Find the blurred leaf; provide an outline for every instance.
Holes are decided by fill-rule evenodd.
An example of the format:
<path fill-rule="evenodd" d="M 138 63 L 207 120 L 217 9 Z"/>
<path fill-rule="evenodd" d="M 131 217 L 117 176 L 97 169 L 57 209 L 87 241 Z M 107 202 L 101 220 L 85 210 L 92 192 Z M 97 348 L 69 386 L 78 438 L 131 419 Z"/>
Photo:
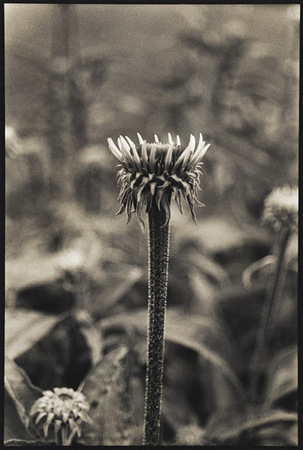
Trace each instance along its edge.
<path fill-rule="evenodd" d="M 225 251 L 242 246 L 248 241 L 250 237 L 246 231 L 241 228 L 239 223 L 235 224 L 230 217 L 230 213 L 227 217 L 222 214 L 218 214 L 206 218 L 202 221 L 199 221 L 197 226 L 187 221 L 184 215 L 179 218 L 180 225 L 176 231 L 177 236 L 176 240 L 179 236 L 178 235 L 184 234 L 184 227 L 186 227 L 187 235 L 191 237 L 192 241 L 195 242 L 206 254 L 214 255 L 219 252 Z"/>
<path fill-rule="evenodd" d="M 97 318 L 101 316 L 113 307 L 122 299 L 126 296 L 126 295 L 141 278 L 144 272 L 141 268 L 137 267 L 128 266 L 125 270 L 126 274 L 124 275 L 120 273 L 125 271 L 124 270 L 115 274 L 109 273 L 104 281 L 104 286 L 100 294 L 100 301 L 95 304 L 96 314 Z"/>
<path fill-rule="evenodd" d="M 245 442 L 249 444 L 250 435 L 251 436 L 262 428 L 267 428 L 270 426 L 275 426 L 280 423 L 290 425 L 297 423 L 298 418 L 297 414 L 286 412 L 282 410 L 271 410 L 260 407 L 255 409 L 249 409 L 241 411 L 234 411 L 229 409 L 223 412 L 214 414 L 207 426 L 206 439 L 213 441 L 217 445 L 239 445 L 240 442 Z"/>
<path fill-rule="evenodd" d="M 191 312 L 198 311 L 204 317 L 208 317 L 215 318 L 216 314 L 215 290 L 213 285 L 204 274 L 199 273 L 197 269 L 192 269 L 189 275 L 189 285 L 193 293 L 194 297 L 194 303 L 191 307 Z"/>
<path fill-rule="evenodd" d="M 103 344 L 102 336 L 99 330 L 95 326 L 92 318 L 88 312 L 84 310 L 77 310 L 74 314 L 75 319 L 79 323 L 81 332 L 84 337 L 90 353 L 92 364 L 93 365 L 97 364 L 100 360 L 102 356 Z"/>
<path fill-rule="evenodd" d="M 53 316 L 44 314 L 37 312 L 19 308 L 6 308 L 5 313 L 5 350 L 7 355 L 13 360 L 31 348 L 53 328 L 56 324 L 62 320 L 64 316 Z"/>
<path fill-rule="evenodd" d="M 23 440 L 29 440 L 33 439 L 33 435 L 27 430 L 24 424 L 21 420 L 16 407 L 14 401 L 8 393 L 6 389 L 4 389 L 4 402 L 3 407 L 4 407 L 3 411 L 4 419 L 4 440 L 16 440 L 14 439 Z"/>
<path fill-rule="evenodd" d="M 266 402 L 268 405 L 285 406 L 285 402 L 291 397 L 297 394 L 298 386 L 298 352 L 297 345 L 294 345 L 286 349 L 281 350 L 268 364 L 267 369 L 268 384 L 266 394 Z"/>
<path fill-rule="evenodd" d="M 34 429 L 32 427 L 29 429 L 30 423 L 29 411 L 34 403 L 42 394 L 42 390 L 33 385 L 24 371 L 15 363 L 10 359 L 6 357 L 5 360 L 5 372 L 4 385 L 7 392 L 9 394 L 15 405 L 19 416 L 25 427 L 31 433 L 37 436 L 39 433 Z M 5 418 L 10 421 L 9 413 Z"/>
<path fill-rule="evenodd" d="M 268 273 L 272 272 L 273 271 L 272 267 L 276 260 L 276 257 L 273 255 L 268 255 L 263 258 L 255 262 L 250 265 L 243 271 L 242 276 L 242 281 L 243 285 L 247 288 L 250 288 L 252 284 L 252 280 L 256 273 L 264 271 L 268 277 Z"/>
<path fill-rule="evenodd" d="M 58 254 L 49 254 L 41 255 L 33 245 L 33 240 L 30 238 L 28 244 L 30 244 L 24 253 L 13 259 L 8 259 L 6 262 L 6 288 L 11 289 L 18 290 L 30 285 L 48 283 L 56 280 L 58 273 L 57 271 L 59 260 Z"/>
<path fill-rule="evenodd" d="M 87 398 L 91 406 L 90 415 L 94 424 L 83 424 L 83 433 L 81 439 L 77 440 L 82 444 L 87 445 L 129 445 L 131 437 L 130 434 L 130 427 L 132 420 L 130 416 L 129 401 L 128 395 L 126 391 L 127 387 L 127 363 L 128 351 L 126 347 L 120 347 L 108 353 L 104 357 L 93 369 L 79 387 L 79 388 Z"/>
<path fill-rule="evenodd" d="M 30 440 L 14 439 L 4 440 L 4 446 L 45 446 L 52 445 L 45 442 L 46 441 L 36 440 Z"/>
<path fill-rule="evenodd" d="M 36 385 L 43 389 L 51 389 L 54 387 L 70 387 L 76 390 L 83 377 L 87 374 L 91 367 L 93 357 L 96 361 L 98 351 L 97 347 L 101 346 L 101 337 L 93 344 L 91 340 L 96 338 L 97 333 L 94 329 L 87 321 L 87 313 L 83 313 L 81 310 L 64 317 L 51 330 L 24 353 L 18 356 L 16 361 L 26 372 L 32 381 Z"/>
<path fill-rule="evenodd" d="M 227 345 L 226 339 L 222 331 L 216 324 L 216 323 L 208 318 L 200 317 L 196 315 L 185 314 L 177 310 L 168 309 L 166 320 L 166 328 L 165 332 L 166 340 L 190 349 L 196 352 L 222 372 L 228 381 L 236 390 L 242 396 L 242 388 L 236 376 L 234 371 L 228 362 L 231 357 L 231 350 Z M 121 314 L 101 321 L 100 326 L 106 330 L 120 326 L 124 327 L 128 331 L 131 327 L 136 329 L 141 333 L 146 334 L 147 324 L 147 311 L 144 309 L 132 314 Z"/>
<path fill-rule="evenodd" d="M 206 276 L 213 282 L 219 285 L 224 285 L 229 284 L 229 276 L 226 270 L 219 264 L 215 261 L 213 257 L 207 254 L 202 250 L 197 249 L 197 245 L 194 239 L 187 238 L 187 240 L 183 241 L 181 245 L 182 246 L 182 250 L 178 249 L 178 254 L 176 251 L 176 255 L 171 255 L 175 259 L 185 259 L 187 264 L 199 270 L 199 272 Z M 183 251 L 184 246 L 185 248 Z"/>
<path fill-rule="evenodd" d="M 182 348 L 170 342 L 166 342 L 164 372 L 163 400 L 162 403 L 163 438 L 166 442 L 171 440 L 178 431 L 181 426 L 187 424 L 203 419 L 209 415 L 212 405 L 205 396 L 205 392 L 203 386 L 199 369 L 199 358 L 197 353 L 190 351 L 186 348 Z"/>
<path fill-rule="evenodd" d="M 41 441 L 37 441 L 18 439 L 10 439 L 4 441 L 4 446 L 7 447 L 28 447 L 43 446 L 43 445 L 47 446 L 47 444 L 45 442 Z"/>

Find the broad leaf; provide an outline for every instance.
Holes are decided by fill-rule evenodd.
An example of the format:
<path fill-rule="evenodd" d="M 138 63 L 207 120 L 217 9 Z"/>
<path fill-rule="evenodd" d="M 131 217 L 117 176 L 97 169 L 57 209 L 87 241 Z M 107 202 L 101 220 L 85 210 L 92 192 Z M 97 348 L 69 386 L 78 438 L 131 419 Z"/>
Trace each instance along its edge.
<path fill-rule="evenodd" d="M 129 400 L 127 392 L 127 361 L 128 351 L 126 347 L 121 347 L 106 354 L 102 360 L 94 368 L 80 386 L 79 388 L 87 398 L 91 406 L 90 413 L 90 417 L 94 420 L 92 424 L 83 423 L 83 431 L 82 436 L 78 441 L 82 444 L 91 446 L 94 445 L 128 445 L 131 443 L 130 428 L 132 424 L 129 407 Z"/>
<path fill-rule="evenodd" d="M 276 405 L 285 406 L 284 403 L 291 397 L 297 394 L 298 386 L 298 353 L 297 344 L 279 352 L 271 361 L 267 368 L 268 380 L 268 385 L 266 393 L 266 402 L 270 405 Z"/>
<path fill-rule="evenodd" d="M 221 372 L 232 387 L 242 396 L 242 388 L 229 362 L 232 358 L 230 349 L 226 344 L 226 338 L 220 329 L 213 320 L 195 315 L 187 314 L 183 314 L 177 310 L 169 309 L 167 311 L 165 335 L 166 340 L 190 349 L 196 352 L 204 359 L 213 365 Z M 145 335 L 147 328 L 147 311 L 144 309 L 132 314 L 121 314 L 104 320 L 100 323 L 105 332 L 120 326 L 127 330 L 131 328 L 135 329 Z"/>
<path fill-rule="evenodd" d="M 64 386 L 76 389 L 83 378 L 88 372 L 92 366 L 100 360 L 103 346 L 101 333 L 95 327 L 89 314 L 84 310 L 76 310 L 75 312 L 59 316 L 54 325 L 48 332 L 39 339 L 32 342 L 32 347 L 18 356 L 16 359 L 17 364 L 23 368 L 33 383 L 43 389 L 50 389 Z M 38 319 L 40 314 L 31 316 Z M 28 334 L 31 335 L 31 329 Z M 19 336 L 18 341 L 22 338 Z"/>
<path fill-rule="evenodd" d="M 18 308 L 6 308 L 5 313 L 5 350 L 7 355 L 13 360 L 30 349 L 41 339 L 58 323 L 63 320 L 64 315 L 54 316 L 24 309 Z"/>
<path fill-rule="evenodd" d="M 26 429 L 29 429 L 30 421 L 29 413 L 32 406 L 37 399 L 42 396 L 42 391 L 32 384 L 25 372 L 15 363 L 10 359 L 6 357 L 5 360 L 5 375 L 4 382 L 5 388 L 15 405 L 19 416 Z M 9 412 L 12 408 L 8 406 L 7 414 L 8 414 L 7 418 L 9 419 Z M 30 432 L 36 433 L 31 427 Z M 6 417 L 6 410 L 5 415 Z"/>
<path fill-rule="evenodd" d="M 103 343 L 102 336 L 99 330 L 95 326 L 92 318 L 88 312 L 84 310 L 78 310 L 72 315 L 79 324 L 81 333 L 85 339 L 87 345 L 90 353 L 92 364 L 93 365 L 97 364 L 100 360 L 102 356 Z"/>
<path fill-rule="evenodd" d="M 239 445 L 244 442 L 249 443 L 249 439 L 262 429 L 273 427 L 280 425 L 289 427 L 297 423 L 298 418 L 296 414 L 286 412 L 282 410 L 273 410 L 260 407 L 255 409 L 235 410 L 228 409 L 223 412 L 215 414 L 211 419 L 207 426 L 206 439 L 216 444 L 214 445 Z"/>
<path fill-rule="evenodd" d="M 16 439 L 23 440 L 32 440 L 33 436 L 26 428 L 25 424 L 21 420 L 16 407 L 14 401 L 5 389 L 4 392 L 4 407 L 3 411 L 4 415 L 4 440 L 12 440 Z"/>
<path fill-rule="evenodd" d="M 31 446 L 29 447 L 36 446 L 50 446 L 53 444 L 40 440 L 30 440 L 14 439 L 10 439 L 3 442 L 5 447 L 10 446 Z"/>
<path fill-rule="evenodd" d="M 109 271 L 106 275 L 106 277 L 103 281 L 103 285 L 97 299 L 94 303 L 95 316 L 102 317 L 106 314 L 122 299 L 127 295 L 138 281 L 142 278 L 143 272 L 141 268 L 128 266 L 122 268 L 121 265 L 116 269 L 115 274 Z"/>

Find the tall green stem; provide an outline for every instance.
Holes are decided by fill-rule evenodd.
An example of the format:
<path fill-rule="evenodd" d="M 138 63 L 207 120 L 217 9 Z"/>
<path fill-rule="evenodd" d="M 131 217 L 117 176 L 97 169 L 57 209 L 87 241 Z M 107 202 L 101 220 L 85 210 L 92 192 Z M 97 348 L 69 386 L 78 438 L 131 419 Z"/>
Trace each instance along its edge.
<path fill-rule="evenodd" d="M 145 398 L 145 408 L 143 445 L 150 446 L 158 446 L 160 441 L 160 423 L 163 377 L 164 355 L 165 329 L 165 318 L 167 299 L 168 273 L 169 249 L 169 222 L 165 226 L 166 216 L 164 209 L 159 210 L 154 202 L 149 213 L 148 272 L 148 313 L 147 364 Z"/>
<path fill-rule="evenodd" d="M 281 232 L 275 272 L 272 282 L 269 287 L 261 313 L 258 331 L 257 330 L 256 342 L 251 365 L 251 399 L 254 403 L 257 401 L 259 389 L 258 388 L 258 381 L 263 369 L 265 359 L 266 359 L 267 342 L 274 326 L 276 314 L 278 312 L 285 276 L 285 254 L 290 235 L 290 231 L 288 227 Z"/>

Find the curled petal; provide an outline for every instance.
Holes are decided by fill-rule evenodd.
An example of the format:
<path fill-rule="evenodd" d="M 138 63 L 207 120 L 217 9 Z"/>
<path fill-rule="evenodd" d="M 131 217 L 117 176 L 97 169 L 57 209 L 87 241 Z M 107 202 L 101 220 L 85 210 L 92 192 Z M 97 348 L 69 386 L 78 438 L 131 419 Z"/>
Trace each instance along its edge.
<path fill-rule="evenodd" d="M 195 139 L 193 135 L 191 133 L 190 138 L 190 140 L 188 145 L 185 149 L 181 154 L 177 160 L 173 168 L 173 173 L 175 173 L 178 168 L 181 164 L 184 166 L 183 161 L 188 159 L 191 153 L 193 153 L 195 146 Z"/>
<path fill-rule="evenodd" d="M 127 142 L 122 135 L 118 139 L 118 144 L 121 150 L 122 155 L 124 159 L 131 163 L 133 163 L 133 159 L 131 154 L 130 151 L 130 147 Z"/>
<path fill-rule="evenodd" d="M 139 134 L 141 133 L 137 133 L 138 138 L 140 145 L 143 145 L 144 143 L 144 141 L 141 135 Z"/>
<path fill-rule="evenodd" d="M 48 414 L 44 411 L 41 411 L 37 416 L 35 422 L 37 425 L 41 419 L 47 415 Z"/>
<path fill-rule="evenodd" d="M 133 152 L 133 155 L 136 163 L 139 170 L 141 169 L 141 161 L 137 151 L 136 147 L 134 143 L 130 138 L 126 136 L 126 138 Z"/>
<path fill-rule="evenodd" d="M 122 155 L 118 148 L 116 146 L 111 138 L 108 138 L 108 144 L 111 151 L 114 156 L 121 162 L 122 162 Z"/>
<path fill-rule="evenodd" d="M 168 171 L 170 165 L 172 161 L 172 157 L 174 146 L 174 144 L 172 144 L 170 145 L 165 158 L 164 169 L 164 171 Z"/>

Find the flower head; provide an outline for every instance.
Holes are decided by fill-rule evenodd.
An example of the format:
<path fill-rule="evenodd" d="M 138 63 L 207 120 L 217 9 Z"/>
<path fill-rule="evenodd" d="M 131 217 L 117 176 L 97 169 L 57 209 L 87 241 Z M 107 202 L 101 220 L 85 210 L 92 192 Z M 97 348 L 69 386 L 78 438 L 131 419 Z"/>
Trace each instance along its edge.
<path fill-rule="evenodd" d="M 89 405 L 84 396 L 81 392 L 68 388 L 62 387 L 64 388 L 54 388 L 53 391 L 49 390 L 43 392 L 43 396 L 41 397 L 35 402 L 30 411 L 30 416 L 35 419 L 35 424 L 43 423 L 43 431 L 45 436 L 48 436 L 49 427 L 53 427 L 56 436 L 64 427 L 68 438 L 68 439 L 72 437 L 76 434 L 81 437 L 81 423 L 86 422 L 91 423 L 91 420 L 88 415 Z"/>
<path fill-rule="evenodd" d="M 278 232 L 283 228 L 287 228 L 296 229 L 298 226 L 298 188 L 296 187 L 285 186 L 280 188 L 275 188 L 266 198 L 264 203 L 263 216 L 262 218 L 263 224 L 269 226 L 273 231 Z"/>
<path fill-rule="evenodd" d="M 153 203 L 160 209 L 165 209 L 167 223 L 170 217 L 170 201 L 172 193 L 182 214 L 182 195 L 188 204 L 195 222 L 194 204 L 203 205 L 196 199 L 196 192 L 199 187 L 199 180 L 201 173 L 202 159 L 210 144 L 206 145 L 200 132 L 197 148 L 194 136 L 190 136 L 188 147 L 182 146 L 179 136 L 173 141 L 170 132 L 168 136 L 168 143 L 161 143 L 156 134 L 154 143 L 147 143 L 138 132 L 139 146 L 136 146 L 130 138 L 121 136 L 118 139 L 118 148 L 114 143 L 112 139 L 108 139 L 109 148 L 115 157 L 119 160 L 121 168 L 118 173 L 120 192 L 118 199 L 121 203 L 121 207 L 117 214 L 122 214 L 126 210 L 129 222 L 132 212 L 136 212 L 139 222 L 144 226 L 142 215 L 143 210 L 149 212 Z"/>

